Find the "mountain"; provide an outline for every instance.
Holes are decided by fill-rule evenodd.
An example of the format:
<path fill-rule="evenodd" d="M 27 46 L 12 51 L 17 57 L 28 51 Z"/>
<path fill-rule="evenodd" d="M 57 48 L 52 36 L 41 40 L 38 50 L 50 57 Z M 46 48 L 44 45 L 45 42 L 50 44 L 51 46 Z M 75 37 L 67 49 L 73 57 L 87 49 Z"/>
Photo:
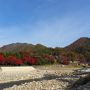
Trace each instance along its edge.
<path fill-rule="evenodd" d="M 43 45 L 39 44 L 33 45 L 34 44 L 20 43 L 14 43 L 6 45 L 0 48 L 0 53 L 1 51 L 0 55 L 2 56 L 0 56 L 1 60 L 0 58 L 1 62 L 0 60 L 1 66 L 4 62 L 2 61 L 8 58 L 10 59 L 8 60 L 12 60 L 12 58 L 13 56 L 15 61 L 16 60 L 15 58 L 19 59 L 18 58 L 22 59 L 21 60 L 25 59 L 28 60 L 32 60 L 36 58 L 39 60 L 41 60 L 37 63 L 41 65 L 43 62 L 44 64 L 49 62 L 46 60 L 50 60 L 50 62 L 55 61 L 53 62 L 62 63 L 66 65 L 69 64 L 69 61 L 73 61 L 77 60 L 81 62 L 90 64 L 90 38 L 82 37 L 84 38 L 81 38 L 77 40 L 68 46 L 64 48 L 57 47 L 55 48 L 49 48 Z M 6 64 L 8 63 L 5 60 Z M 32 56 L 30 57 L 29 57 L 27 56 Z M 12 57 L 9 56 L 11 55 Z M 33 57 L 34 58 L 30 58 L 32 57 Z"/>
<path fill-rule="evenodd" d="M 90 50 L 90 38 L 84 37 L 81 38 L 77 40 L 68 46 L 64 48 L 66 49 L 69 50 L 73 50 L 71 51 L 76 50 L 81 48 Z"/>
<path fill-rule="evenodd" d="M 9 44 L 4 46 L 0 48 L 0 52 L 8 52 L 8 51 L 12 52 L 25 51 L 30 51 L 32 48 L 33 51 L 37 51 L 38 53 L 38 51 L 42 52 L 43 51 L 47 52 L 51 49 L 43 45 L 39 44 L 33 45 L 34 44 L 20 43 L 11 43 L 13 44 Z M 83 37 L 79 39 L 74 42 L 68 46 L 64 48 L 60 49 L 62 48 L 55 49 L 57 48 L 50 48 L 56 50 L 56 53 L 58 50 L 58 52 L 62 50 L 66 50 L 69 51 L 67 50 L 72 51 L 78 51 L 78 49 L 81 53 L 83 48 L 83 52 L 85 50 L 86 51 L 90 51 L 90 38 L 84 37 Z"/>
<path fill-rule="evenodd" d="M 31 49 L 39 48 L 43 49 L 41 48 L 46 48 L 46 46 L 39 44 L 36 45 L 24 43 L 11 43 L 13 44 L 9 44 L 4 46 L 0 48 L 0 52 L 8 52 L 8 51 L 12 52 L 13 50 L 13 52 L 24 51 L 29 51 Z"/>

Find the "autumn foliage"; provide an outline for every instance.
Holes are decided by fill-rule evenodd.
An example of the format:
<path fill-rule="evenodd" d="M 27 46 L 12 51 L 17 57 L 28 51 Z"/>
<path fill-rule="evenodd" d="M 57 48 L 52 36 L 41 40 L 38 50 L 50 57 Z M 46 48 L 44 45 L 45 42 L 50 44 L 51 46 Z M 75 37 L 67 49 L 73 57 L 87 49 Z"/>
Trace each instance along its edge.
<path fill-rule="evenodd" d="M 79 64 L 83 63 L 85 64 L 86 62 L 89 66 L 90 62 L 90 38 L 83 38 L 81 39 L 80 39 L 68 46 L 64 48 L 58 48 L 60 47 L 53 48 L 49 48 L 39 44 L 38 45 L 24 44 L 16 43 L 18 44 L 12 44 L 5 46 L 0 49 L 1 50 L 0 53 L 1 51 L 0 56 L 0 65 L 15 65 L 13 66 L 22 65 L 38 65 L 53 64 L 55 63 L 67 65 L 71 63 L 76 62 Z"/>
<path fill-rule="evenodd" d="M 22 60 L 24 61 L 22 62 L 30 65 L 34 65 L 37 64 L 37 58 L 28 56 L 24 57 Z"/>
<path fill-rule="evenodd" d="M 0 53 L 0 64 L 3 64 L 1 65 L 5 64 L 5 59 L 2 53 Z"/>
<path fill-rule="evenodd" d="M 72 61 L 72 62 L 76 60 L 77 62 L 78 60 L 78 64 L 85 62 L 85 59 L 83 55 L 81 54 L 77 54 L 72 52 L 68 52 L 64 51 L 66 52 L 61 52 L 59 56 L 56 57 L 55 55 L 51 54 L 44 54 L 40 56 L 34 56 L 35 51 L 32 55 L 31 52 L 25 52 L 21 51 L 23 52 L 13 53 L 5 53 L 7 54 L 3 53 L 0 53 L 0 65 L 15 65 L 13 66 L 22 65 L 41 65 L 48 64 L 52 64 L 56 62 L 60 64 L 62 64 L 66 65 L 70 64 L 70 61 Z"/>
<path fill-rule="evenodd" d="M 17 58 L 14 56 L 8 56 L 6 59 L 6 64 L 13 65 L 19 65 L 23 64 L 22 60 Z"/>

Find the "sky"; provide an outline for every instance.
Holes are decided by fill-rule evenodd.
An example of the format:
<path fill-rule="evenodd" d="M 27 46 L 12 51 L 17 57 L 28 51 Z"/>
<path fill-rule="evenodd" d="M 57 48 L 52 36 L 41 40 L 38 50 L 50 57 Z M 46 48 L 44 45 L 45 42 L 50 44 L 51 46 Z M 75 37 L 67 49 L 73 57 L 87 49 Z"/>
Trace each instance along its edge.
<path fill-rule="evenodd" d="M 22 43 L 41 44 L 42 44 L 49 47 L 64 47 L 70 44 L 81 37 L 90 37 L 90 0 L 0 0 L 0 46 L 6 45 L 7 44 L 20 42 Z"/>

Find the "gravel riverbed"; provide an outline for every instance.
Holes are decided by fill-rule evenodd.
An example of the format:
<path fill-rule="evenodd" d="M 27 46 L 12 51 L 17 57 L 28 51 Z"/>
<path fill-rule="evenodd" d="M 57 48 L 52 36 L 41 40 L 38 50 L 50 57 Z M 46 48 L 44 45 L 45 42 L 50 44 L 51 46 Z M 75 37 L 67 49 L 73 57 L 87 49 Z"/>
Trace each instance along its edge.
<path fill-rule="evenodd" d="M 63 72 L 61 71 L 63 70 L 46 70 L 38 68 L 38 70 L 36 67 L 36 69 L 29 71 L 31 70 L 22 70 L 18 71 L 20 70 L 12 71 L 1 71 L 0 74 L 0 90 L 65 90 L 69 84 L 71 84 L 75 81 L 79 79 L 79 77 L 75 76 L 72 75 L 72 69 L 70 72 L 67 70 Z"/>

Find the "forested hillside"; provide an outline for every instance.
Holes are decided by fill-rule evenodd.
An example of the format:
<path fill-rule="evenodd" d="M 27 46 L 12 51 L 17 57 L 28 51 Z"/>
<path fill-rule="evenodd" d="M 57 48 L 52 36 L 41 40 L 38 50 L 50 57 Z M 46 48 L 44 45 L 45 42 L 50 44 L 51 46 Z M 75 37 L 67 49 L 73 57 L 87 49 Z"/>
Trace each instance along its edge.
<path fill-rule="evenodd" d="M 35 65 L 50 64 L 58 63 L 67 65 L 71 62 L 77 61 L 78 64 L 82 63 L 86 63 L 90 64 L 90 38 L 81 38 L 79 39 L 70 45 L 64 48 L 58 48 L 60 47 L 54 48 L 50 48 L 40 44 L 35 45 L 24 43 L 15 43 L 7 45 L 4 46 L 0 48 L 0 65 Z"/>

